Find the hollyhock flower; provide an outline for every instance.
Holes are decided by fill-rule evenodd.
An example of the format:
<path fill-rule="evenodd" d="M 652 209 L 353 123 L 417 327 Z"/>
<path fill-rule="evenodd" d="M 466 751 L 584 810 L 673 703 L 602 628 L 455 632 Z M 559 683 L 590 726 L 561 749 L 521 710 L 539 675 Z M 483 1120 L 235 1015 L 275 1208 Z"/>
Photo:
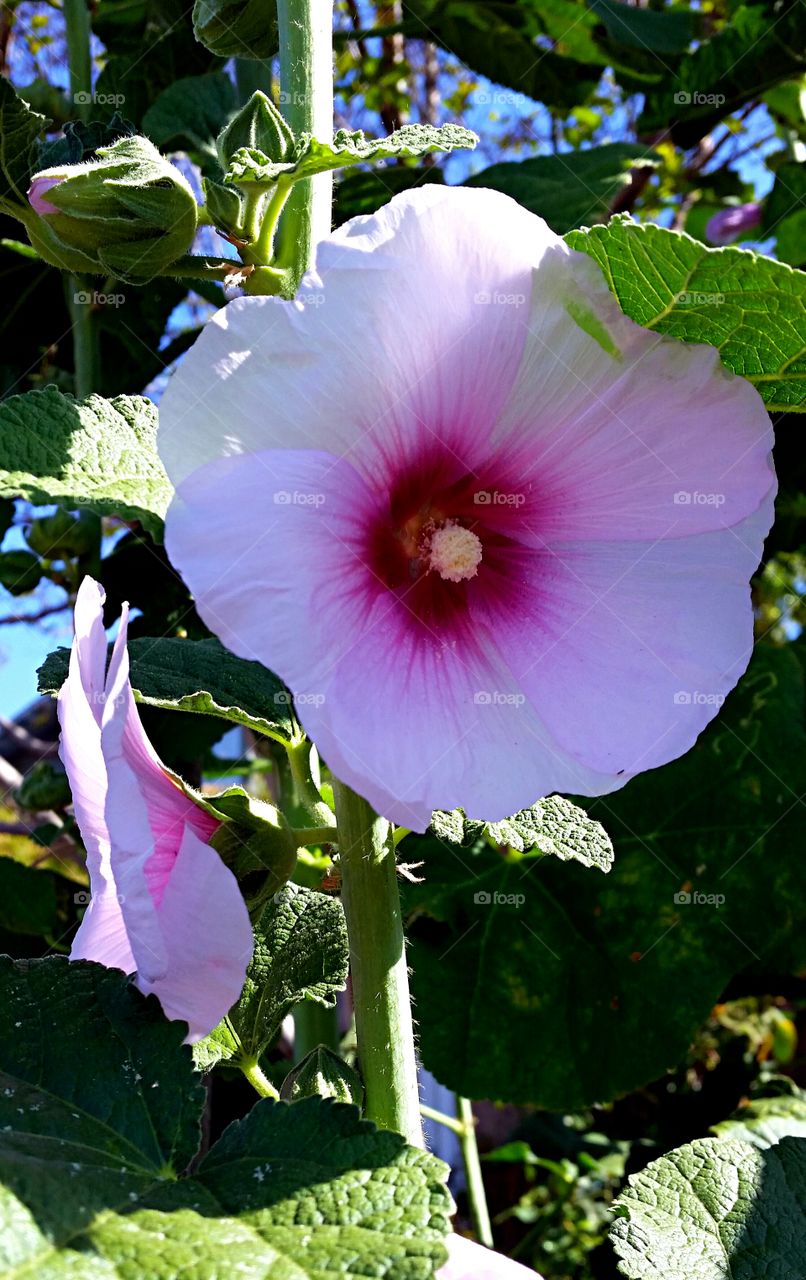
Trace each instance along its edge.
<path fill-rule="evenodd" d="M 252 933 L 248 913 L 234 876 L 208 842 L 219 823 L 183 791 L 164 768 L 144 731 L 128 680 L 127 613 L 125 608 L 106 675 L 107 646 L 102 617 L 104 592 L 91 578 L 84 578 L 75 603 L 75 634 L 68 677 L 58 696 L 62 759 L 70 782 L 76 819 L 86 847 L 92 897 L 71 950 L 71 958 L 90 960 L 137 975 L 136 985 L 144 994 L 155 993 L 168 1017 L 189 1023 L 188 1043 L 202 1038 L 221 1020 L 240 995 L 252 949 Z"/>
<path fill-rule="evenodd" d="M 332 770 L 392 820 L 422 831 L 435 808 L 463 807 L 470 817 L 499 819 L 554 791 L 600 795 L 687 750 L 745 668 L 753 645 L 749 578 L 758 563 L 772 508 L 771 425 L 753 386 L 723 369 L 713 348 L 686 345 L 644 330 L 622 315 L 591 258 L 569 249 L 542 221 L 499 192 L 432 187 L 397 197 L 375 215 L 355 219 L 318 246 L 317 267 L 294 304 L 267 297 L 238 298 L 213 318 L 174 375 L 162 400 L 159 450 L 177 491 L 167 518 L 167 551 L 195 595 L 201 616 L 233 652 L 274 669 L 295 692 L 300 719 Z"/>
<path fill-rule="evenodd" d="M 750 202 L 742 205 L 724 208 L 710 218 L 706 226 L 706 238 L 713 244 L 719 246 L 730 245 L 744 233 L 759 226 L 762 220 L 763 206 L 757 202 Z"/>
<path fill-rule="evenodd" d="M 492 1251 L 457 1234 L 452 1234 L 446 1242 L 449 1254 L 449 1261 L 437 1272 L 437 1280 L 528 1280 L 540 1280 L 534 1271 L 502 1255 Z"/>

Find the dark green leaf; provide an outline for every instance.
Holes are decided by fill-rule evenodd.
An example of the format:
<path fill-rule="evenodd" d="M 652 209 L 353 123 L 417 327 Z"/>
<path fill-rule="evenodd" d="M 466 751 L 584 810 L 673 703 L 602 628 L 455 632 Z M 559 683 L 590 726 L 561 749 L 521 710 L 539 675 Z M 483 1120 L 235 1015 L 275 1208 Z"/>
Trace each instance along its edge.
<path fill-rule="evenodd" d="M 658 90 L 649 94 L 637 128 L 641 134 L 670 129 L 678 146 L 691 147 L 721 120 L 781 82 L 801 76 L 806 68 L 806 7 L 796 1 L 784 0 L 780 5 L 750 3 L 734 6 L 722 29 L 682 58 L 673 78 L 667 78 Z"/>
<path fill-rule="evenodd" d="M 215 72 L 203 75 L 185 77 L 174 82 L 158 96 L 143 117 L 143 129 L 155 144 L 166 150 L 186 150 L 203 169 L 218 169 L 215 141 L 218 134 L 224 127 L 236 104 L 234 87 L 230 78 L 223 72 Z"/>
<path fill-rule="evenodd" d="M 667 56 L 686 52 L 700 30 L 699 14 L 684 8 L 673 9 L 668 7 L 658 9 L 638 8 L 619 0 L 587 0 L 588 8 L 594 11 L 604 24 L 611 39 L 617 44 L 631 46 L 641 50 L 648 50 Z"/>
<path fill-rule="evenodd" d="M 26 550 L 13 550 L 0 553 L 0 585 L 12 595 L 19 596 L 33 591 L 41 579 L 43 572 L 39 557 Z"/>
<path fill-rule="evenodd" d="M 790 162 L 780 165 L 776 172 L 775 183 L 765 203 L 761 236 L 776 235 L 776 254 L 779 259 L 797 267 L 806 263 L 806 164 Z"/>
<path fill-rule="evenodd" d="M 683 1057 L 694 1034 L 732 977 L 790 937 L 803 935 L 804 915 L 797 877 L 802 840 L 802 778 L 806 772 L 803 675 L 792 651 L 760 647 L 748 672 L 716 720 L 684 758 L 633 779 L 622 792 L 587 804 L 591 815 L 603 820 L 616 850 L 608 877 L 552 858 L 503 857 L 483 840 L 467 849 L 431 837 L 408 837 L 400 849 L 405 861 L 423 861 L 424 883 L 405 887 L 411 921 L 410 955 L 423 1061 L 441 1082 L 463 1094 L 569 1110 L 608 1100 L 650 1082 Z"/>
<path fill-rule="evenodd" d="M 48 872 L 31 869 L 6 857 L 0 857 L 0 928 L 9 932 L 49 938 L 53 935 L 57 917 L 56 891 L 54 879 Z"/>
<path fill-rule="evenodd" d="M 300 733 L 293 716 L 291 695 L 277 678 L 259 663 L 236 657 L 215 638 L 194 641 L 171 637 L 149 638 L 142 637 L 129 642 L 132 687 L 139 701 L 159 708 L 212 715 L 243 725 L 282 742 L 290 741 Z M 67 677 L 69 649 L 58 649 L 49 655 L 39 672 L 39 692 L 56 693 Z"/>
<path fill-rule="evenodd" d="M 374 213 L 398 193 L 431 183 L 444 184 L 444 178 L 440 169 L 434 166 L 410 167 L 391 166 L 386 168 L 348 171 L 336 182 L 334 204 L 334 223 L 339 225 L 351 218 L 364 214 Z"/>
<path fill-rule="evenodd" d="M 583 33 L 586 63 L 574 67 L 574 60 L 537 44 L 537 37 L 548 34 L 541 13 L 543 6 L 516 0 L 493 3 L 476 0 L 407 0 L 403 12 L 414 24 L 413 34 L 436 42 L 474 71 L 526 98 L 561 107 L 572 108 L 593 92 L 606 59 L 593 43 L 592 30 L 596 24 L 595 15 L 580 6 L 573 6 L 575 20 L 563 20 L 564 11 L 557 16 L 561 26 L 550 40 L 569 32 L 578 58 Z M 507 95 L 498 93 L 492 101 L 503 103 Z"/>
<path fill-rule="evenodd" d="M 7 212 L 14 213 L 16 207 L 22 207 L 28 214 L 27 191 L 36 162 L 37 152 L 37 140 L 49 122 L 45 117 L 36 113 L 18 96 L 7 77 L 0 77 L 0 204 L 5 205 Z"/>
<path fill-rule="evenodd" d="M 614 199 L 629 183 L 632 169 L 642 167 L 656 168 L 659 162 L 657 154 L 643 147 L 625 143 L 615 143 L 587 150 L 532 158 L 522 161 L 496 164 L 470 178 L 465 185 L 494 188 L 510 196 L 532 212 L 544 218 L 556 233 L 561 234 L 606 217 Z"/>

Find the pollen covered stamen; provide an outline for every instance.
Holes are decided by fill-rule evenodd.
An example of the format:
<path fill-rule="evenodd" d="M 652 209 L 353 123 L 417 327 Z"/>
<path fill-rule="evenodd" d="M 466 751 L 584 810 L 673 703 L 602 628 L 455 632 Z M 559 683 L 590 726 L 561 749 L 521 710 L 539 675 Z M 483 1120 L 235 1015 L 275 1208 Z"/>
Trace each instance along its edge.
<path fill-rule="evenodd" d="M 431 537 L 428 553 L 428 561 L 430 568 L 434 570 L 445 580 L 457 583 L 475 577 L 482 558 L 482 544 L 478 536 L 469 529 L 455 523 L 447 523 L 434 531 Z"/>

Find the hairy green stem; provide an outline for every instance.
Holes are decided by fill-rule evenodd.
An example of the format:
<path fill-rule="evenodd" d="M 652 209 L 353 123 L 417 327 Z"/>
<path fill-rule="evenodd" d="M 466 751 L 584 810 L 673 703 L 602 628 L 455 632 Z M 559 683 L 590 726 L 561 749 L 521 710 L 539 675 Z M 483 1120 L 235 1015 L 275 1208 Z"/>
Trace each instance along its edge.
<path fill-rule="evenodd" d="M 315 1001 L 305 1000 L 294 1009 L 294 1062 L 298 1063 L 321 1044 L 336 1052 L 339 1046 L 337 1008 L 325 1006 Z"/>
<path fill-rule="evenodd" d="M 480 1243 L 490 1248 L 493 1248 L 493 1237 L 476 1136 L 476 1124 L 470 1099 L 459 1096 L 457 1100 L 457 1118 L 460 1123 L 460 1140 L 466 1176 L 468 1199 L 473 1226 Z"/>
<path fill-rule="evenodd" d="M 333 824 L 315 827 L 305 828 L 295 828 L 293 834 L 300 847 L 332 843 L 337 843 L 338 837 L 338 830 Z"/>
<path fill-rule="evenodd" d="M 278 0 L 277 7 L 280 44 L 280 72 L 281 104 L 284 116 L 296 136 L 306 131 L 323 141 L 331 141 L 333 128 L 333 80 L 332 47 L 333 6 L 330 0 Z M 331 226 L 332 174 L 326 173 L 295 184 L 286 204 L 279 232 L 278 264 L 289 268 L 291 273 L 291 297 L 311 264 L 315 244 L 329 234 Z"/>
<path fill-rule="evenodd" d="M 92 307 L 86 300 L 90 291 L 80 276 L 71 274 L 65 277 L 68 308 L 71 318 L 74 365 L 74 391 L 77 397 L 82 398 L 97 390 L 100 367 L 97 331 Z M 92 71 L 90 14 L 87 0 L 64 0 L 65 36 L 69 69 L 69 84 L 74 114 L 84 121 L 90 117 L 92 106 Z"/>
<path fill-rule="evenodd" d="M 342 899 L 347 923 L 359 1059 L 366 1095 L 365 1114 L 381 1128 L 397 1131 L 415 1146 L 423 1146 L 423 1141 L 411 1005 L 396 865 L 388 822 L 376 814 L 369 804 L 345 785 L 334 779 L 334 792 L 339 834 Z"/>
<path fill-rule="evenodd" d="M 335 817 L 321 795 L 313 776 L 312 761 L 313 747 L 309 740 L 304 739 L 300 742 L 286 745 L 288 759 L 297 799 L 308 814 L 318 826 L 331 827 L 335 822 Z"/>
<path fill-rule="evenodd" d="M 64 0 L 63 9 L 65 24 L 65 36 L 69 67 L 69 82 L 74 114 L 84 121 L 90 117 L 92 105 L 92 72 L 90 11 L 86 0 Z"/>
<path fill-rule="evenodd" d="M 277 1090 L 264 1074 L 257 1061 L 240 1059 L 238 1064 L 243 1074 L 260 1096 L 278 1100 L 280 1095 Z"/>
<path fill-rule="evenodd" d="M 77 398 L 84 398 L 99 389 L 100 359 L 98 347 L 98 337 L 93 308 L 88 299 L 92 292 L 92 283 L 74 274 L 64 276 L 64 284 L 71 321 L 74 373 L 74 392 Z"/>
<path fill-rule="evenodd" d="M 421 1114 L 425 1119 L 430 1119 L 460 1136 L 464 1136 L 464 1126 L 461 1120 L 440 1111 L 425 1104 L 421 1104 L 420 1108 Z"/>

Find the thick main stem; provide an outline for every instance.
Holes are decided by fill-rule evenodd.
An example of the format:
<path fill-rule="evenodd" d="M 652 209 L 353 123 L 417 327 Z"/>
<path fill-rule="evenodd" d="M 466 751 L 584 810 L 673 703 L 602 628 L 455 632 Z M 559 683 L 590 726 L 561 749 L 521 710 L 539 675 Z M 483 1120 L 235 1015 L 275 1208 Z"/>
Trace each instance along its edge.
<path fill-rule="evenodd" d="M 64 0 L 63 9 L 65 24 L 65 37 L 69 67 L 69 82 L 74 114 L 85 120 L 90 117 L 92 104 L 92 73 L 90 13 L 87 0 Z"/>
<path fill-rule="evenodd" d="M 365 1114 L 380 1127 L 402 1133 L 412 1145 L 423 1146 L 410 993 L 395 859 L 388 822 L 377 815 L 368 803 L 343 784 L 334 780 L 334 793 L 339 834 L 342 894 L 350 945 L 350 959 L 359 1059 L 366 1097 Z"/>
<path fill-rule="evenodd" d="M 99 365 L 98 337 L 94 314 L 86 285 L 80 276 L 70 274 L 65 279 L 68 307 L 71 317 L 74 363 L 74 390 L 77 398 L 84 398 L 98 389 Z M 69 81 L 74 113 L 83 120 L 89 119 L 92 107 L 92 67 L 90 14 L 87 0 L 64 0 L 65 37 L 69 64 Z"/>
<path fill-rule="evenodd" d="M 333 128 L 333 80 L 332 47 L 333 6 L 330 0 L 277 0 L 278 23 L 280 42 L 280 83 L 282 112 L 295 135 L 306 132 L 323 141 L 331 141 Z M 295 184 L 284 210 L 280 228 L 278 262 L 292 269 L 292 283 L 294 292 L 302 276 L 312 263 L 315 243 L 329 234 L 331 226 L 332 174 L 325 173 Z"/>

